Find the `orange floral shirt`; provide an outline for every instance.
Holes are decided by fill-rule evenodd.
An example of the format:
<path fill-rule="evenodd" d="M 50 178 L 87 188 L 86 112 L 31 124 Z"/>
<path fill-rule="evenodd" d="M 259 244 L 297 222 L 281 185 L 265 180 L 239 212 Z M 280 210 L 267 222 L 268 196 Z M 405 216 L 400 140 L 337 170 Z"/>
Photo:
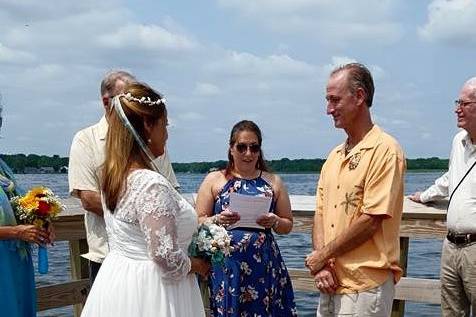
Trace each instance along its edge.
<path fill-rule="evenodd" d="M 401 278 L 402 271 L 398 264 L 399 260 L 399 233 L 403 204 L 404 173 L 406 164 L 403 152 L 396 140 L 381 130 L 378 126 L 374 126 L 362 140 L 345 156 L 344 144 L 337 147 L 331 152 L 322 169 L 318 183 L 317 194 L 316 212 L 322 215 L 324 228 L 324 244 L 327 244 L 346 231 L 349 226 L 362 214 L 385 216 L 380 227 L 371 239 L 354 249 L 336 258 L 336 271 L 340 286 L 336 293 L 349 293 L 365 291 L 383 284 L 392 271 L 396 282 Z"/>

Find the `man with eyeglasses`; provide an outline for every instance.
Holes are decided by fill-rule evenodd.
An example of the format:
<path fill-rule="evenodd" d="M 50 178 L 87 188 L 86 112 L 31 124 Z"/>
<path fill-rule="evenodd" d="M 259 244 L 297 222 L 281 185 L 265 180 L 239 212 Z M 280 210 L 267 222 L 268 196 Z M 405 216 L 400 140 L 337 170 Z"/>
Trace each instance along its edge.
<path fill-rule="evenodd" d="M 459 97 L 455 102 L 455 111 L 457 118 L 457 126 L 462 129 L 453 139 L 449 168 L 448 172 L 435 181 L 435 184 L 423 192 L 417 192 L 408 197 L 413 201 L 424 203 L 450 197 L 447 214 L 447 224 L 448 232 L 447 237 L 443 243 L 441 262 L 441 307 L 443 316 L 469 316 L 472 309 L 472 316 L 476 316 L 476 165 L 476 76 L 466 82 L 461 89 Z"/>
<path fill-rule="evenodd" d="M 306 257 L 306 264 L 314 278 L 316 286 L 321 291 L 317 316 L 327 317 L 334 316 L 390 316 L 395 290 L 395 284 L 402 275 L 402 270 L 399 266 L 399 231 L 403 206 L 403 177 L 406 165 L 404 155 L 397 141 L 372 122 L 370 110 L 373 101 L 374 85 L 370 71 L 363 64 L 351 63 L 335 69 L 331 74 L 326 88 L 327 114 L 333 117 L 335 127 L 345 130 L 348 139 L 330 153 L 321 171 L 316 195 L 317 199 L 312 236 L 314 251 Z"/>
<path fill-rule="evenodd" d="M 135 77 L 124 71 L 110 71 L 102 80 L 100 89 L 101 99 L 105 114 L 98 123 L 83 129 L 76 133 L 73 139 L 70 150 L 68 178 L 69 182 L 69 190 L 71 195 L 80 199 L 83 207 L 86 211 L 85 216 L 85 225 L 89 252 L 81 256 L 89 260 L 89 272 L 90 284 L 92 285 L 103 261 L 109 250 L 107 242 L 107 238 L 100 193 L 100 170 L 105 158 L 105 146 L 108 124 L 107 119 L 111 109 L 111 101 L 114 96 L 123 92 L 126 85 L 136 81 Z M 179 188 L 172 166 L 166 153 L 155 159 L 163 175 L 171 182 L 174 187 Z"/>

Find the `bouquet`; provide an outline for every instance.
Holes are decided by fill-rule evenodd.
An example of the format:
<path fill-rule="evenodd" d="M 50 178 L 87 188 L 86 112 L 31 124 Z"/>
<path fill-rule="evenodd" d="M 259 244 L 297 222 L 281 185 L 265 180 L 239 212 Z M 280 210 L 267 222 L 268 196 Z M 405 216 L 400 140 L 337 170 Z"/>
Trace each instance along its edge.
<path fill-rule="evenodd" d="M 57 196 L 48 188 L 40 186 L 41 187 L 34 187 L 23 196 L 16 196 L 11 199 L 11 203 L 16 217 L 19 223 L 22 224 L 34 225 L 40 228 L 48 228 L 51 222 L 58 217 L 58 215 L 64 208 Z M 45 245 L 40 245 L 38 252 L 38 272 L 44 274 L 48 272 L 48 259 Z"/>
<path fill-rule="evenodd" d="M 230 244 L 231 238 L 225 228 L 212 222 L 204 222 L 199 227 L 197 232 L 193 235 L 191 243 L 189 247 L 189 253 L 191 256 L 202 257 L 210 260 L 213 265 L 224 265 L 225 257 L 230 255 L 234 248 Z"/>

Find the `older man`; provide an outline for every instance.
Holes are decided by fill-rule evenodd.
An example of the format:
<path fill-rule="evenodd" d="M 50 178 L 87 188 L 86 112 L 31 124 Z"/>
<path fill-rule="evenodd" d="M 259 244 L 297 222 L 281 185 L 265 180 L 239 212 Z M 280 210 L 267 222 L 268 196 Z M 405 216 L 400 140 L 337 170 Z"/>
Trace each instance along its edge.
<path fill-rule="evenodd" d="M 72 142 L 69 159 L 69 174 L 68 172 L 70 194 L 80 199 L 83 207 L 87 211 L 85 215 L 85 222 L 89 252 L 82 256 L 89 260 L 90 276 L 91 285 L 93 283 L 102 262 L 108 251 L 107 238 L 100 196 L 100 170 L 105 158 L 105 140 L 108 127 L 107 119 L 110 109 L 112 97 L 123 92 L 127 84 L 137 81 L 132 75 L 124 71 L 114 71 L 107 74 L 101 83 L 100 92 L 105 114 L 99 122 L 76 133 Z M 179 187 L 169 159 L 165 154 L 156 160 L 162 173 L 175 187 Z"/>
<path fill-rule="evenodd" d="M 423 203 L 444 198 L 450 197 L 447 215 L 447 222 L 448 234 L 443 244 L 441 260 L 441 307 L 443 316 L 470 316 L 470 309 L 474 317 L 476 313 L 476 166 L 476 77 L 472 77 L 464 84 L 460 92 L 459 97 L 455 102 L 458 127 L 463 129 L 453 138 L 449 169 L 443 176 L 436 180 L 435 184 L 422 193 L 418 192 L 408 197 L 414 201 Z"/>
<path fill-rule="evenodd" d="M 327 114 L 332 116 L 336 127 L 344 130 L 347 135 L 347 140 L 332 151 L 322 169 L 317 190 L 317 200 L 312 237 L 314 250 L 306 259 L 306 265 L 315 277 L 316 286 L 321 292 L 317 316 L 390 316 L 394 293 L 394 284 L 400 279 L 402 271 L 398 264 L 399 258 L 399 232 L 403 203 L 403 189 L 405 165 L 404 155 L 397 141 L 372 122 L 370 110 L 373 101 L 374 85 L 370 71 L 363 64 L 351 63 L 335 69 L 331 74 L 326 88 Z"/>

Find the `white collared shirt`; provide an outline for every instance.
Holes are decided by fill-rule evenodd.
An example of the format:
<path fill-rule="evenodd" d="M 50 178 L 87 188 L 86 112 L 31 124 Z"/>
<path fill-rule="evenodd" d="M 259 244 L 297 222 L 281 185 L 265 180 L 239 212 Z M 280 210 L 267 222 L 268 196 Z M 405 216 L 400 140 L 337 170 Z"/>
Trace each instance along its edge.
<path fill-rule="evenodd" d="M 69 191 L 72 196 L 79 198 L 78 192 L 84 190 L 100 192 L 100 170 L 105 158 L 105 144 L 108 127 L 107 119 L 103 116 L 98 123 L 77 132 L 72 141 L 69 158 L 69 168 L 68 173 L 69 187 Z M 89 252 L 82 256 L 94 262 L 101 263 L 109 251 L 105 223 L 103 218 L 91 212 L 85 212 L 85 223 Z M 166 152 L 165 154 L 155 160 L 161 172 L 171 183 L 176 189 L 179 185 Z"/>
<path fill-rule="evenodd" d="M 421 194 L 420 198 L 422 202 L 437 200 L 442 198 L 449 197 L 468 170 L 476 160 L 476 145 L 472 143 L 471 139 L 467 131 L 463 130 L 456 135 L 453 140 L 448 172 L 436 180 L 434 185 L 433 185 Z M 448 210 L 447 219 L 447 225 L 448 229 L 459 233 L 476 233 L 476 165 L 463 181 L 454 194 Z"/>

